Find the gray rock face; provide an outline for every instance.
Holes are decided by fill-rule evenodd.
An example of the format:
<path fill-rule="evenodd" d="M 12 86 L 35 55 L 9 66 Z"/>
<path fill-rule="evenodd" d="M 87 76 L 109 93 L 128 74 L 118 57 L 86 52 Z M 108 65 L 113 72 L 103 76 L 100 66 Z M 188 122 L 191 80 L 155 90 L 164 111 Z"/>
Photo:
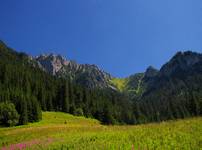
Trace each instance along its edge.
<path fill-rule="evenodd" d="M 83 64 L 79 64 L 74 61 L 68 60 L 63 57 L 59 55 L 50 54 L 48 55 L 42 55 L 38 57 L 35 58 L 35 59 L 40 67 L 42 69 L 51 74 L 55 76 L 66 78 L 70 78 L 71 79 L 77 83 L 87 87 L 90 88 L 105 88 L 110 87 L 109 80 L 111 79 L 111 75 L 98 68 L 96 65 Z"/>
<path fill-rule="evenodd" d="M 50 54 L 48 55 L 42 55 L 38 57 L 35 58 L 37 62 L 38 62 L 41 67 L 49 73 L 53 75 L 56 75 L 58 71 L 59 72 L 62 68 L 63 66 L 67 66 L 70 62 L 66 60 L 62 57 L 59 55 Z"/>

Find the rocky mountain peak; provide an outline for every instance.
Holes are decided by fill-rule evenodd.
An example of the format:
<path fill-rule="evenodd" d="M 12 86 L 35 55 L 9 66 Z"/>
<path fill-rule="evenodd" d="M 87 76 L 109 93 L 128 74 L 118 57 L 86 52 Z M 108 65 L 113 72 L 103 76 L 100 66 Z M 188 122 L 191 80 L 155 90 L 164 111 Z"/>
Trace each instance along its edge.
<path fill-rule="evenodd" d="M 69 61 L 60 55 L 56 55 L 51 53 L 52 54 L 44 54 L 37 57 L 36 56 L 36 61 L 38 61 L 38 62 L 43 69 L 50 73 L 54 75 L 56 75 L 57 72 L 60 71 L 63 66 L 66 66 L 71 62 Z"/>
<path fill-rule="evenodd" d="M 47 60 L 57 62 L 55 61 L 65 64 L 70 61 L 68 60 L 64 57 L 60 55 L 56 55 L 56 54 L 51 53 L 49 54 L 43 54 L 37 57 L 36 58 L 36 59 L 41 60 Z"/>
<path fill-rule="evenodd" d="M 184 52 L 179 52 L 171 59 L 171 63 L 172 61 L 176 61 L 181 65 L 191 66 L 195 64 L 200 61 L 200 60 L 202 56 L 202 55 L 194 52 L 188 51 Z"/>
<path fill-rule="evenodd" d="M 187 51 L 185 52 L 180 52 L 176 53 L 176 55 L 167 63 L 161 68 L 161 73 L 167 76 L 168 76 L 177 71 L 178 70 L 183 70 L 185 71 L 189 69 L 189 68 L 202 61 L 202 54 L 196 53 L 191 51 Z"/>
<path fill-rule="evenodd" d="M 77 62 L 70 60 L 68 60 L 60 55 L 50 54 L 46 55 L 41 55 L 35 58 L 35 59 L 40 67 L 45 71 L 55 76 L 57 76 L 65 78 L 69 78 L 80 84 L 90 88 L 98 88 L 109 87 L 109 85 L 108 83 L 111 78 L 111 75 L 105 72 L 95 65 L 85 64 L 78 64 Z"/>

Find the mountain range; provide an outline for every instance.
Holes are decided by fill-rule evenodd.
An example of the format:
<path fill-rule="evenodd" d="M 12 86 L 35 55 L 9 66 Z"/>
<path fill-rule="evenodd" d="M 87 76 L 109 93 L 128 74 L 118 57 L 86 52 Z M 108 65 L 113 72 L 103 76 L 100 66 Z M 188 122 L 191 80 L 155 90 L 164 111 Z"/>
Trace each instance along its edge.
<path fill-rule="evenodd" d="M 148 67 L 145 72 L 139 73 L 134 74 L 126 78 L 117 78 L 102 70 L 96 65 L 84 64 L 79 64 L 74 61 L 66 59 L 66 58 L 59 55 L 52 54 L 42 55 L 35 57 L 30 56 L 31 59 L 35 61 L 41 69 L 50 74 L 62 78 L 67 78 L 72 80 L 76 83 L 88 88 L 108 88 L 129 94 L 136 97 L 141 95 L 153 87 L 157 86 L 160 82 L 166 78 L 170 79 L 181 73 L 180 77 L 186 76 L 186 73 L 190 72 L 191 69 L 193 74 L 195 70 L 200 71 L 200 65 L 198 65 L 202 62 L 202 58 L 201 54 L 189 51 L 184 52 L 177 52 L 171 60 L 165 64 L 158 70 L 151 66 Z"/>
<path fill-rule="evenodd" d="M 186 80 L 190 77 L 197 76 L 198 74 L 202 75 L 202 54 L 190 51 L 183 52 L 178 52 L 166 63 L 158 70 L 151 66 L 148 67 L 145 72 L 137 73 L 125 78 L 117 78 L 102 70 L 96 65 L 83 64 L 79 64 L 74 61 L 68 60 L 60 55 L 51 54 L 45 55 L 41 55 L 32 59 L 37 62 L 41 69 L 45 71 L 54 76 L 65 78 L 68 78 L 72 80 L 76 83 L 88 88 L 98 88 L 102 89 L 107 88 L 118 91 L 125 94 L 129 95 L 130 99 L 144 99 L 144 97 L 150 97 L 150 94 L 158 91 L 159 90 L 166 89 L 165 91 L 169 91 L 168 89 L 172 89 L 173 87 L 177 87 L 178 82 L 185 84 L 183 88 L 189 88 L 193 83 L 186 85 Z"/>
<path fill-rule="evenodd" d="M 142 107 L 142 111 L 144 111 L 144 106 L 148 104 L 151 108 L 146 111 L 148 116 L 150 117 L 152 122 L 156 118 L 163 120 L 187 116 L 198 115 L 202 113 L 202 54 L 190 51 L 183 52 L 178 52 L 166 63 L 158 70 L 151 66 L 148 67 L 145 72 L 141 73 L 137 73 L 126 78 L 113 78 L 110 74 L 100 70 L 97 66 L 93 65 L 80 65 L 74 62 L 69 61 L 65 59 L 58 55 L 48 55 L 45 57 L 42 56 L 35 58 L 42 67 L 43 65 L 43 69 L 52 74 L 61 77 L 71 77 L 75 82 L 84 86 L 88 88 L 107 88 L 118 91 L 128 96 L 130 100 L 135 101 L 135 103 Z M 45 62 L 48 62 L 48 64 L 52 64 L 52 69 L 46 67 Z M 161 114 L 167 114 L 167 112 L 171 112 L 171 116 L 161 116 Z M 58 69 L 58 66 L 61 66 L 59 70 L 55 74 L 54 71 Z M 173 105 L 179 106 L 176 109 Z M 179 110 L 180 111 L 173 110 L 175 109 Z M 157 114 L 159 115 L 157 118 Z"/>
<path fill-rule="evenodd" d="M 74 61 L 68 60 L 61 56 L 62 55 L 49 54 L 47 55 L 41 55 L 37 57 L 35 57 L 31 60 L 35 60 L 41 69 L 54 76 L 71 79 L 72 80 L 78 84 L 80 84 L 88 88 L 107 88 L 112 86 L 109 84 L 112 77 L 109 73 L 107 73 L 99 68 L 99 67 L 95 65 L 83 64 L 79 64 Z"/>
<path fill-rule="evenodd" d="M 24 53 L 20 53 L 8 47 L 5 43 L 1 41 L 0 46 L 0 102 L 9 100 L 15 104 L 17 111 L 21 114 L 22 120 L 36 121 L 32 116 L 37 114 L 31 111 L 36 110 L 40 110 L 39 105 L 42 110 L 49 110 L 60 111 L 92 117 L 96 118 L 105 123 L 125 123 L 130 124 L 152 122 L 187 117 L 202 115 L 202 54 L 190 51 L 182 52 L 178 52 L 166 63 L 158 70 L 151 66 L 148 67 L 145 72 L 137 73 L 125 78 L 117 78 L 104 71 L 95 65 L 85 64 L 79 64 L 60 55 L 52 54 L 44 54 L 36 57 L 30 56 Z M 31 112 L 26 119 L 22 113 Z M 33 103 L 34 109 L 29 105 Z M 21 108 L 27 108 L 26 112 Z"/>

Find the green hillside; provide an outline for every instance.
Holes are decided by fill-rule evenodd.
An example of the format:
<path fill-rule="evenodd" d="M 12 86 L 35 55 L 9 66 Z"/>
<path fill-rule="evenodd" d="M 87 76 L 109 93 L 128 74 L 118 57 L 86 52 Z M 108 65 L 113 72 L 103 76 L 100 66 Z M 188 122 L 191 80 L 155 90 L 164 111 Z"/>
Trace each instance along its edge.
<path fill-rule="evenodd" d="M 132 75 L 126 78 L 112 78 L 110 82 L 111 82 L 111 84 L 117 88 L 120 92 L 123 92 L 130 95 L 131 97 L 135 97 L 136 95 L 136 97 L 142 94 L 144 87 L 143 88 L 142 78 L 144 77 L 144 73 L 138 73 L 133 75 Z"/>
<path fill-rule="evenodd" d="M 99 121 L 93 119 L 89 119 L 82 117 L 76 117 L 68 114 L 56 112 L 43 112 L 43 117 L 42 121 L 22 126 L 7 128 L 0 128 L 0 149 L 4 150 L 7 149 L 35 149 L 33 150 L 42 149 L 77 149 L 75 150 L 84 149 L 89 149 L 87 150 L 96 149 L 113 149 L 115 150 L 119 149 L 123 150 L 140 149 L 158 149 L 160 150 L 165 149 L 167 150 L 172 149 L 187 150 L 191 149 L 198 150 L 202 147 L 202 117 L 183 120 L 173 121 L 143 125 L 131 126 L 105 126 L 100 124 Z"/>
<path fill-rule="evenodd" d="M 111 78 L 111 83 L 119 90 L 122 92 L 124 91 L 127 85 L 128 79 L 126 78 L 113 78 L 112 80 Z"/>

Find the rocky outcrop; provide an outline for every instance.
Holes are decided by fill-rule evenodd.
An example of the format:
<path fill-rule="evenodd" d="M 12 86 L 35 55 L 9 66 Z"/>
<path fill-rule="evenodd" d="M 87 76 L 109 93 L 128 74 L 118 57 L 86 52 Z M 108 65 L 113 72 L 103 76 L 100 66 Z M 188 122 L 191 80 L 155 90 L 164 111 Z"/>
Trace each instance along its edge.
<path fill-rule="evenodd" d="M 47 71 L 49 73 L 53 75 L 55 75 L 61 70 L 63 66 L 66 66 L 71 62 L 66 60 L 61 56 L 59 55 L 50 54 L 48 55 L 41 55 L 35 58 L 35 59 L 43 69 Z"/>
<path fill-rule="evenodd" d="M 111 87 L 110 83 L 109 85 L 110 78 L 111 80 L 111 75 L 105 72 L 99 68 L 95 65 L 83 64 L 79 64 L 74 61 L 68 60 L 65 58 L 59 55 L 50 54 L 48 55 L 42 55 L 35 58 L 35 59 L 38 63 L 41 69 L 42 69 L 51 74 L 55 76 L 66 78 L 69 78 L 77 83 L 87 87 L 90 88 L 104 88 Z"/>

